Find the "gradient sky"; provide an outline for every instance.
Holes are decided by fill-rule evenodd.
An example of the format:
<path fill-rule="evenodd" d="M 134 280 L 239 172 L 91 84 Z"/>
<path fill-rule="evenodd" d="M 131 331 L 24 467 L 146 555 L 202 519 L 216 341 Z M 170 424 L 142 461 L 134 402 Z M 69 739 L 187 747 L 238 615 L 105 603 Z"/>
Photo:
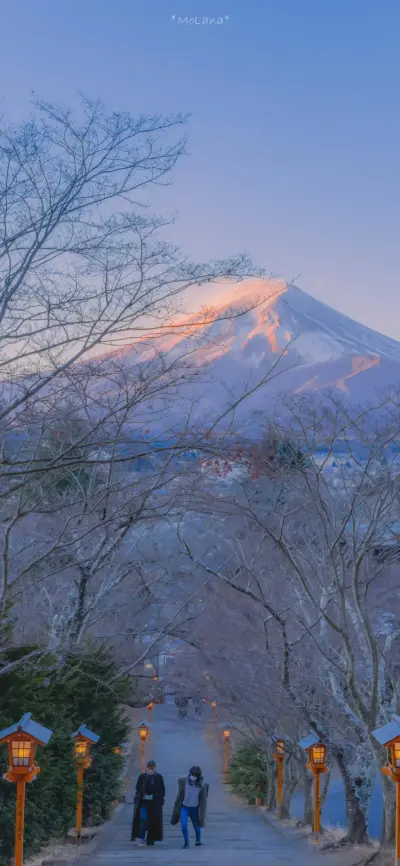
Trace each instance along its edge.
<path fill-rule="evenodd" d="M 191 256 L 204 259 L 247 250 L 256 264 L 297 284 L 318 298 L 379 331 L 400 339 L 400 0 L 0 0 L 1 25 L 0 86 L 4 113 L 16 121 L 28 114 L 31 89 L 46 99 L 73 105 L 78 90 L 103 99 L 109 108 L 149 112 L 190 111 L 189 155 L 177 170 L 174 185 L 156 199 L 164 215 L 179 210 L 181 219 L 170 234 Z M 185 25 L 177 22 L 186 16 L 223 16 L 223 25 Z"/>

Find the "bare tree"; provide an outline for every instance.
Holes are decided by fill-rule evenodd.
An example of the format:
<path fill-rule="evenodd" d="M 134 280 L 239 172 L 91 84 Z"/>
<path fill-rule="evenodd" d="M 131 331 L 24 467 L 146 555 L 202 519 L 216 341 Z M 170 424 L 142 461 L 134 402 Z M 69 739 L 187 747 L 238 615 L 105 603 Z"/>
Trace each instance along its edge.
<path fill-rule="evenodd" d="M 164 185 L 185 147 L 185 137 L 176 134 L 187 118 L 180 116 L 132 116 L 126 113 L 107 113 L 100 103 L 83 98 L 79 115 L 36 100 L 31 120 L 19 127 L 3 126 L 0 132 L 0 352 L 1 399 L 0 414 L 0 488 L 2 539 L 0 602 L 3 616 L 28 585 L 41 587 L 42 600 L 47 590 L 48 610 L 53 610 L 52 643 L 62 631 L 69 641 L 79 641 L 86 630 L 94 627 L 95 611 L 127 578 L 115 557 L 132 556 L 136 542 L 132 537 L 139 523 L 159 521 L 169 511 L 168 496 L 162 501 L 161 486 L 172 482 L 177 470 L 170 463 L 189 446 L 203 441 L 203 430 L 193 428 L 188 389 L 198 377 L 191 360 L 206 325 L 219 319 L 216 313 L 205 308 L 199 317 L 185 316 L 180 300 L 188 287 L 226 278 L 234 280 L 255 272 L 245 256 L 208 264 L 189 262 L 180 249 L 162 240 L 161 233 L 169 223 L 150 214 L 146 194 L 155 185 Z M 149 459 L 150 453 L 154 467 L 140 483 L 124 482 L 124 469 Z M 179 431 L 171 429 L 171 408 L 180 401 L 183 409 Z M 164 340 L 184 343 L 182 350 L 167 352 Z M 128 557 L 125 571 L 131 578 L 135 562 Z M 57 596 L 64 607 L 62 619 L 54 608 Z M 243 310 L 224 312 L 223 318 L 242 314 Z"/>
<path fill-rule="evenodd" d="M 383 757 L 370 732 L 397 709 L 399 701 L 395 649 L 399 634 L 397 579 L 399 540 L 399 468 L 389 446 L 399 438 L 399 415 L 396 395 L 384 398 L 376 410 L 349 412 L 344 405 L 333 399 L 316 404 L 310 400 L 289 401 L 283 421 L 275 420 L 270 438 L 276 443 L 273 462 L 267 454 L 265 467 L 242 478 L 235 476 L 229 485 L 209 486 L 203 496 L 214 500 L 214 545 L 205 557 L 189 535 L 187 516 L 182 522 L 182 538 L 191 561 L 261 612 L 268 640 L 268 657 L 272 657 L 282 685 L 278 703 L 282 708 L 290 698 L 300 728 L 311 727 L 327 741 L 344 778 L 350 839 L 359 841 L 366 836 L 367 815 L 374 777 Z M 392 835 L 392 788 L 383 781 L 387 839 Z M 248 454 L 240 462 L 249 470 Z M 328 471 L 329 461 L 337 464 Z"/>

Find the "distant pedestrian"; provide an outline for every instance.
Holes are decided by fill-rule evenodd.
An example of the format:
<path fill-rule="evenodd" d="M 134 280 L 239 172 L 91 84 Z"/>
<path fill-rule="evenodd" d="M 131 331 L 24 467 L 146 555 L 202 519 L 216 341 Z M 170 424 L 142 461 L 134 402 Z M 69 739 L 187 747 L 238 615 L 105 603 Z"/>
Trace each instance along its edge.
<path fill-rule="evenodd" d="M 195 715 L 195 717 L 200 719 L 202 715 L 202 701 L 200 697 L 197 697 L 193 699 L 193 703 Z"/>
<path fill-rule="evenodd" d="M 165 799 L 165 787 L 162 775 L 156 772 L 156 761 L 148 761 L 146 772 L 139 775 L 136 785 L 131 840 L 138 840 L 140 844 L 151 846 L 156 842 L 163 840 L 163 807 Z"/>
<path fill-rule="evenodd" d="M 197 766 L 193 766 L 190 771 L 188 776 L 179 778 L 178 783 L 178 794 L 175 803 L 171 820 L 171 825 L 177 825 L 180 821 L 184 842 L 184 848 L 189 848 L 188 820 L 190 819 L 194 829 L 196 841 L 194 846 L 198 847 L 202 845 L 201 838 L 201 830 L 205 825 L 207 802 L 209 787 L 208 783 L 204 782 L 201 769 Z"/>

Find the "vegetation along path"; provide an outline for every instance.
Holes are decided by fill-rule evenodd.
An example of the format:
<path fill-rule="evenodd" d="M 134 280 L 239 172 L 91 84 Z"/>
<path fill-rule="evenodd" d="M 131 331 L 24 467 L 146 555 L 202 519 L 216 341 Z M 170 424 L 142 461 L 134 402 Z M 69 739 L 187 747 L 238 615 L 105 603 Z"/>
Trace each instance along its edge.
<path fill-rule="evenodd" d="M 309 843 L 287 838 L 284 833 L 269 826 L 259 812 L 235 801 L 222 783 L 220 760 L 216 752 L 208 743 L 202 723 L 189 720 L 178 721 L 174 706 L 157 707 L 147 757 L 157 760 L 157 768 L 164 776 L 167 792 L 164 814 L 164 841 L 151 848 L 139 847 L 130 841 L 133 802 L 121 805 L 114 820 L 100 837 L 98 846 L 92 854 L 82 856 L 80 863 L 89 866 L 127 866 L 132 863 L 147 865 L 153 862 L 167 864 L 194 863 L 227 866 L 262 864 L 266 866 L 277 866 L 296 863 L 296 866 L 318 866 L 328 858 L 319 854 Z M 192 764 L 200 764 L 210 787 L 207 821 L 203 834 L 203 847 L 195 849 L 193 837 L 190 850 L 183 850 L 180 827 L 171 827 L 170 820 L 173 804 L 177 791 L 177 778 L 187 773 Z"/>

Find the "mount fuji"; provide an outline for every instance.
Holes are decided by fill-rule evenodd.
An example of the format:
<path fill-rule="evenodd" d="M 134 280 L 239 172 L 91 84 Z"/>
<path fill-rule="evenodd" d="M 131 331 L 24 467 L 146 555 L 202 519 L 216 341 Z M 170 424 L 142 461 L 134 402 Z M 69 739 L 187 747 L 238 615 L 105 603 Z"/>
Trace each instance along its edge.
<path fill-rule="evenodd" d="M 287 286 L 278 280 L 251 279 L 234 286 L 229 283 L 211 289 L 213 306 L 207 307 L 169 330 L 140 340 L 118 352 L 128 359 L 148 361 L 156 349 L 172 357 L 188 352 L 191 362 L 199 371 L 199 392 L 203 408 L 219 408 L 225 403 L 232 402 L 236 394 L 244 388 L 248 391 L 276 365 L 273 380 L 245 400 L 245 413 L 264 411 L 270 396 L 281 392 L 298 394 L 329 389 L 355 402 L 370 400 L 377 391 L 400 384 L 400 343 L 374 331 L 315 299 L 295 286 Z"/>

